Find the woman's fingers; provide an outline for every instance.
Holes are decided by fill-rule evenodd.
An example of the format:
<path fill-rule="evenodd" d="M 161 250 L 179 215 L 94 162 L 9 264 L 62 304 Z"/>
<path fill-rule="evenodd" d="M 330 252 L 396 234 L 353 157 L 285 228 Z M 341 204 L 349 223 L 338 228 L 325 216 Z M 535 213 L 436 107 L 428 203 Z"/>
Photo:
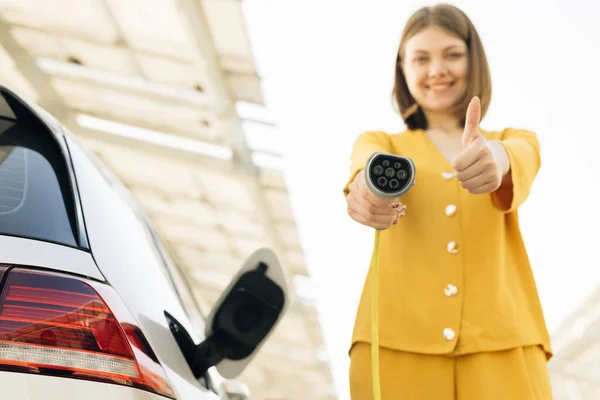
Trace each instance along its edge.
<path fill-rule="evenodd" d="M 363 198 L 353 196 L 352 198 L 348 198 L 348 213 L 353 219 L 362 224 L 378 229 L 385 229 L 395 224 L 406 212 L 406 206 L 398 203 L 391 207 L 389 201 L 387 205 L 378 207 L 368 202 Z"/>
<path fill-rule="evenodd" d="M 395 224 L 406 213 L 406 207 L 397 201 L 381 198 L 371 192 L 364 181 L 364 174 L 361 170 L 349 187 L 350 191 L 346 198 L 348 205 L 348 214 L 356 221 L 364 225 L 372 227 L 376 229 L 386 229 Z"/>

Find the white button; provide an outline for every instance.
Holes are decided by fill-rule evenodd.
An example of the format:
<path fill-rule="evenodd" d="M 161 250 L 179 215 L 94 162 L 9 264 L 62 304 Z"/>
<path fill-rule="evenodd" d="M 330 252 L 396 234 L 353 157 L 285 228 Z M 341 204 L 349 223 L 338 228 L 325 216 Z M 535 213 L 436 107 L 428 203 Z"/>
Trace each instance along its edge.
<path fill-rule="evenodd" d="M 442 172 L 442 177 L 447 180 L 449 180 L 453 178 L 454 176 L 454 172 L 453 172 L 446 171 Z"/>
<path fill-rule="evenodd" d="M 445 214 L 448 216 L 453 216 L 455 213 L 457 208 L 455 205 L 451 204 L 449 205 L 447 205 L 445 209 Z"/>
<path fill-rule="evenodd" d="M 444 290 L 445 295 L 449 297 L 453 297 L 457 295 L 458 293 L 458 289 L 455 285 L 451 284 L 450 284 L 446 286 Z"/>
<path fill-rule="evenodd" d="M 450 341 L 454 339 L 456 335 L 455 334 L 454 330 L 450 328 L 445 328 L 443 331 L 443 336 L 446 340 Z"/>
<path fill-rule="evenodd" d="M 447 245 L 447 250 L 449 253 L 454 254 L 458 253 L 458 246 L 456 242 L 454 241 L 450 241 Z"/>

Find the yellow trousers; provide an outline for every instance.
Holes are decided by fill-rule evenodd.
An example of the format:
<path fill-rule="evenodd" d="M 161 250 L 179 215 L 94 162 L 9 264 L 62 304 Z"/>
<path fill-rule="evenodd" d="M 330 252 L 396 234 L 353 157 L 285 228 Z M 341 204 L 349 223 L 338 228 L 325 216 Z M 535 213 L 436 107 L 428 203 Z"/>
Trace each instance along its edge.
<path fill-rule="evenodd" d="M 531 346 L 503 351 L 480 353 L 458 356 L 423 355 L 392 350 L 384 348 L 380 348 L 380 375 L 382 400 L 552 400 L 552 391 L 544 352 L 540 346 Z M 359 342 L 354 345 L 350 352 L 350 367 L 349 372 L 351 400 L 372 400 L 370 344 Z"/>

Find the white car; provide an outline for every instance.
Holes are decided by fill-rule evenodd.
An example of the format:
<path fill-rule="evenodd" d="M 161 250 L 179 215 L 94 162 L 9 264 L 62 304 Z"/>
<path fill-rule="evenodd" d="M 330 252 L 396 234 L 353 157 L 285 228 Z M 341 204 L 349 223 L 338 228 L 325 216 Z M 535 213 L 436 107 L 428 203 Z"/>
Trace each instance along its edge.
<path fill-rule="evenodd" d="M 73 138 L 58 121 L 36 105 L 28 104 L 8 89 L 0 86 L 0 398 L 15 400 L 106 400 L 155 400 L 168 398 L 181 400 L 248 399 L 249 393 L 245 384 L 232 380 L 241 373 L 270 335 L 287 308 L 288 299 L 283 272 L 275 254 L 267 249 L 259 249 L 247 260 L 207 317 L 202 317 L 186 282 L 143 215 L 115 177 Z"/>

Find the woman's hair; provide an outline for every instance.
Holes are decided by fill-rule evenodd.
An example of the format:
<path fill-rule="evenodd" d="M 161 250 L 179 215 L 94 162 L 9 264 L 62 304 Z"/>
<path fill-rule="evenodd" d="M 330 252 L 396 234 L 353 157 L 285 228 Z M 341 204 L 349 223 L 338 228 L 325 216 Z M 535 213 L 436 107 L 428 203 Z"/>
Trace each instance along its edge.
<path fill-rule="evenodd" d="M 402 66 L 406 42 L 415 35 L 427 27 L 434 26 L 441 28 L 463 40 L 467 46 L 468 58 L 468 65 L 467 88 L 463 98 L 458 101 L 453 110 L 463 127 L 467 108 L 472 97 L 479 96 L 481 103 L 481 120 L 485 116 L 491 99 L 491 77 L 486 55 L 479 36 L 473 24 L 464 12 L 454 6 L 445 4 L 439 4 L 431 7 L 424 7 L 416 11 L 408 20 L 402 33 L 396 62 L 394 84 L 392 95 L 398 111 L 409 129 L 427 129 L 427 121 L 425 115 L 411 94 L 408 88 Z"/>

